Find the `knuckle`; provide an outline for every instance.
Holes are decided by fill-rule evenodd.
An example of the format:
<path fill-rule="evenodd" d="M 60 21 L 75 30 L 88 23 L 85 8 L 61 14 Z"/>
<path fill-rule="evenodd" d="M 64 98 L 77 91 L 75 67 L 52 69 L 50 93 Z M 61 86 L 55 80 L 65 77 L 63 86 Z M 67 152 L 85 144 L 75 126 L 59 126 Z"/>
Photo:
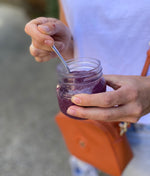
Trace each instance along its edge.
<path fill-rule="evenodd" d="M 138 117 L 134 117 L 136 118 L 132 118 L 130 121 L 130 123 L 137 123 L 139 119 Z"/>
<path fill-rule="evenodd" d="M 45 56 L 41 59 L 43 59 L 43 62 L 49 61 L 51 58 L 52 57 L 46 56 Z"/>
<path fill-rule="evenodd" d="M 135 105 L 134 112 L 135 117 L 137 117 L 141 116 L 143 109 L 141 104 L 138 103 Z"/>
<path fill-rule="evenodd" d="M 129 93 L 130 99 L 135 100 L 137 99 L 138 95 L 138 90 L 136 88 L 132 87 L 131 87 L 129 91 Z"/>
<path fill-rule="evenodd" d="M 34 39 L 32 43 L 34 44 L 32 44 L 34 48 L 41 49 L 43 48 L 43 46 L 41 42 L 40 43 L 40 39 L 37 43 Z"/>
<path fill-rule="evenodd" d="M 49 20 L 45 17 L 38 17 L 33 20 L 31 21 L 36 21 L 40 24 L 45 23 Z"/>
<path fill-rule="evenodd" d="M 38 43 L 43 46 L 43 44 L 46 44 L 44 43 L 45 39 L 46 38 L 38 37 L 38 40 L 35 42 Z"/>
<path fill-rule="evenodd" d="M 42 46 L 44 45 L 45 47 L 45 41 L 46 39 L 40 36 L 36 38 L 37 39 L 32 38 L 35 48 L 37 44 L 39 47 L 39 45 Z"/>
<path fill-rule="evenodd" d="M 30 23 L 27 23 L 24 28 L 24 30 L 28 35 Z"/>
<path fill-rule="evenodd" d="M 106 112 L 104 112 L 102 116 L 104 121 L 110 121 L 112 116 L 110 112 L 108 111 Z"/>
<path fill-rule="evenodd" d="M 112 105 L 112 100 L 110 96 L 105 96 L 104 101 L 104 106 L 106 106 L 107 107 Z"/>
<path fill-rule="evenodd" d="M 37 43 L 34 39 L 32 42 L 32 46 L 35 48 L 39 48 L 39 43 Z"/>
<path fill-rule="evenodd" d="M 42 58 L 38 57 L 35 57 L 35 60 L 38 62 L 43 62 Z"/>
<path fill-rule="evenodd" d="M 38 48 L 37 50 L 34 46 L 33 48 L 33 45 L 30 45 L 29 51 L 30 49 L 30 54 L 35 57 L 39 55 Z"/>

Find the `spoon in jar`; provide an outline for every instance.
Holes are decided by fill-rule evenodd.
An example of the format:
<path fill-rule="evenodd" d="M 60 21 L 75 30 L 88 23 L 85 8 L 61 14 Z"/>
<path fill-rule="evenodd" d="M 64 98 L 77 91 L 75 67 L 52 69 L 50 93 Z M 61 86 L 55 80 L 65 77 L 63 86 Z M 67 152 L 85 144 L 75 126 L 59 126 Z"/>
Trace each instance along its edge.
<path fill-rule="evenodd" d="M 55 46 L 54 44 L 52 47 L 53 50 L 61 61 L 65 67 L 67 71 L 67 73 L 70 73 L 70 70 L 66 62 L 60 53 Z"/>

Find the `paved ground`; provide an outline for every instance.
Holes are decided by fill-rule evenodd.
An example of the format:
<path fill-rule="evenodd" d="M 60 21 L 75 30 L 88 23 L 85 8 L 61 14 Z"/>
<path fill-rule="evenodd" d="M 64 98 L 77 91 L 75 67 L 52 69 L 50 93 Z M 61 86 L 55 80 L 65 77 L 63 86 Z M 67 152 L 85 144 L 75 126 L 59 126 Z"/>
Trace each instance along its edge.
<path fill-rule="evenodd" d="M 28 20 L 23 11 L 17 8 L 0 4 L 0 176 L 71 176 L 68 164 L 68 156 L 69 156 L 54 120 L 54 116 L 58 110 L 57 102 L 55 94 L 55 88 L 57 81 L 56 82 L 55 68 L 57 60 L 52 60 L 46 63 L 36 63 L 33 58 L 29 55 L 28 46 L 29 48 L 30 38 L 25 35 L 24 30 L 24 26 Z"/>

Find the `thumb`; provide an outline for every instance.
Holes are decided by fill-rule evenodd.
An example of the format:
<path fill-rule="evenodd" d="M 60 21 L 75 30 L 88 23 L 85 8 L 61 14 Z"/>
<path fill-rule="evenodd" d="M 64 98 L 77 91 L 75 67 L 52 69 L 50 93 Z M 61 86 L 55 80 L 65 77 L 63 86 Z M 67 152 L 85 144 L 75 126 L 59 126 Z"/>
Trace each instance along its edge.
<path fill-rule="evenodd" d="M 54 25 L 52 25 L 45 23 L 46 24 L 38 25 L 38 29 L 41 33 L 49 35 L 53 35 L 54 31 Z"/>
<path fill-rule="evenodd" d="M 66 27 L 61 21 L 57 20 L 50 20 L 46 23 L 38 25 L 38 30 L 42 33 L 50 35 L 55 35 L 57 33 L 62 34 L 62 31 L 63 33 L 66 29 Z"/>
<path fill-rule="evenodd" d="M 121 76 L 117 75 L 104 75 L 104 78 L 106 82 L 106 84 L 115 90 L 119 89 L 122 85 L 121 84 L 121 83 L 120 79 L 121 81 Z"/>

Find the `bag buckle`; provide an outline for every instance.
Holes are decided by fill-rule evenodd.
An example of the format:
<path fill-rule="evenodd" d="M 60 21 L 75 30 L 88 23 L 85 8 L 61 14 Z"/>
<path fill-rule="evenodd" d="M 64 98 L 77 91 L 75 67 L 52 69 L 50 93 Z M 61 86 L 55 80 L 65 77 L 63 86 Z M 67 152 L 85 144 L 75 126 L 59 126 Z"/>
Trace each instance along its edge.
<path fill-rule="evenodd" d="M 124 133 L 127 132 L 128 127 L 129 123 L 127 122 L 121 122 L 119 123 L 120 131 L 120 136 L 123 136 Z"/>

